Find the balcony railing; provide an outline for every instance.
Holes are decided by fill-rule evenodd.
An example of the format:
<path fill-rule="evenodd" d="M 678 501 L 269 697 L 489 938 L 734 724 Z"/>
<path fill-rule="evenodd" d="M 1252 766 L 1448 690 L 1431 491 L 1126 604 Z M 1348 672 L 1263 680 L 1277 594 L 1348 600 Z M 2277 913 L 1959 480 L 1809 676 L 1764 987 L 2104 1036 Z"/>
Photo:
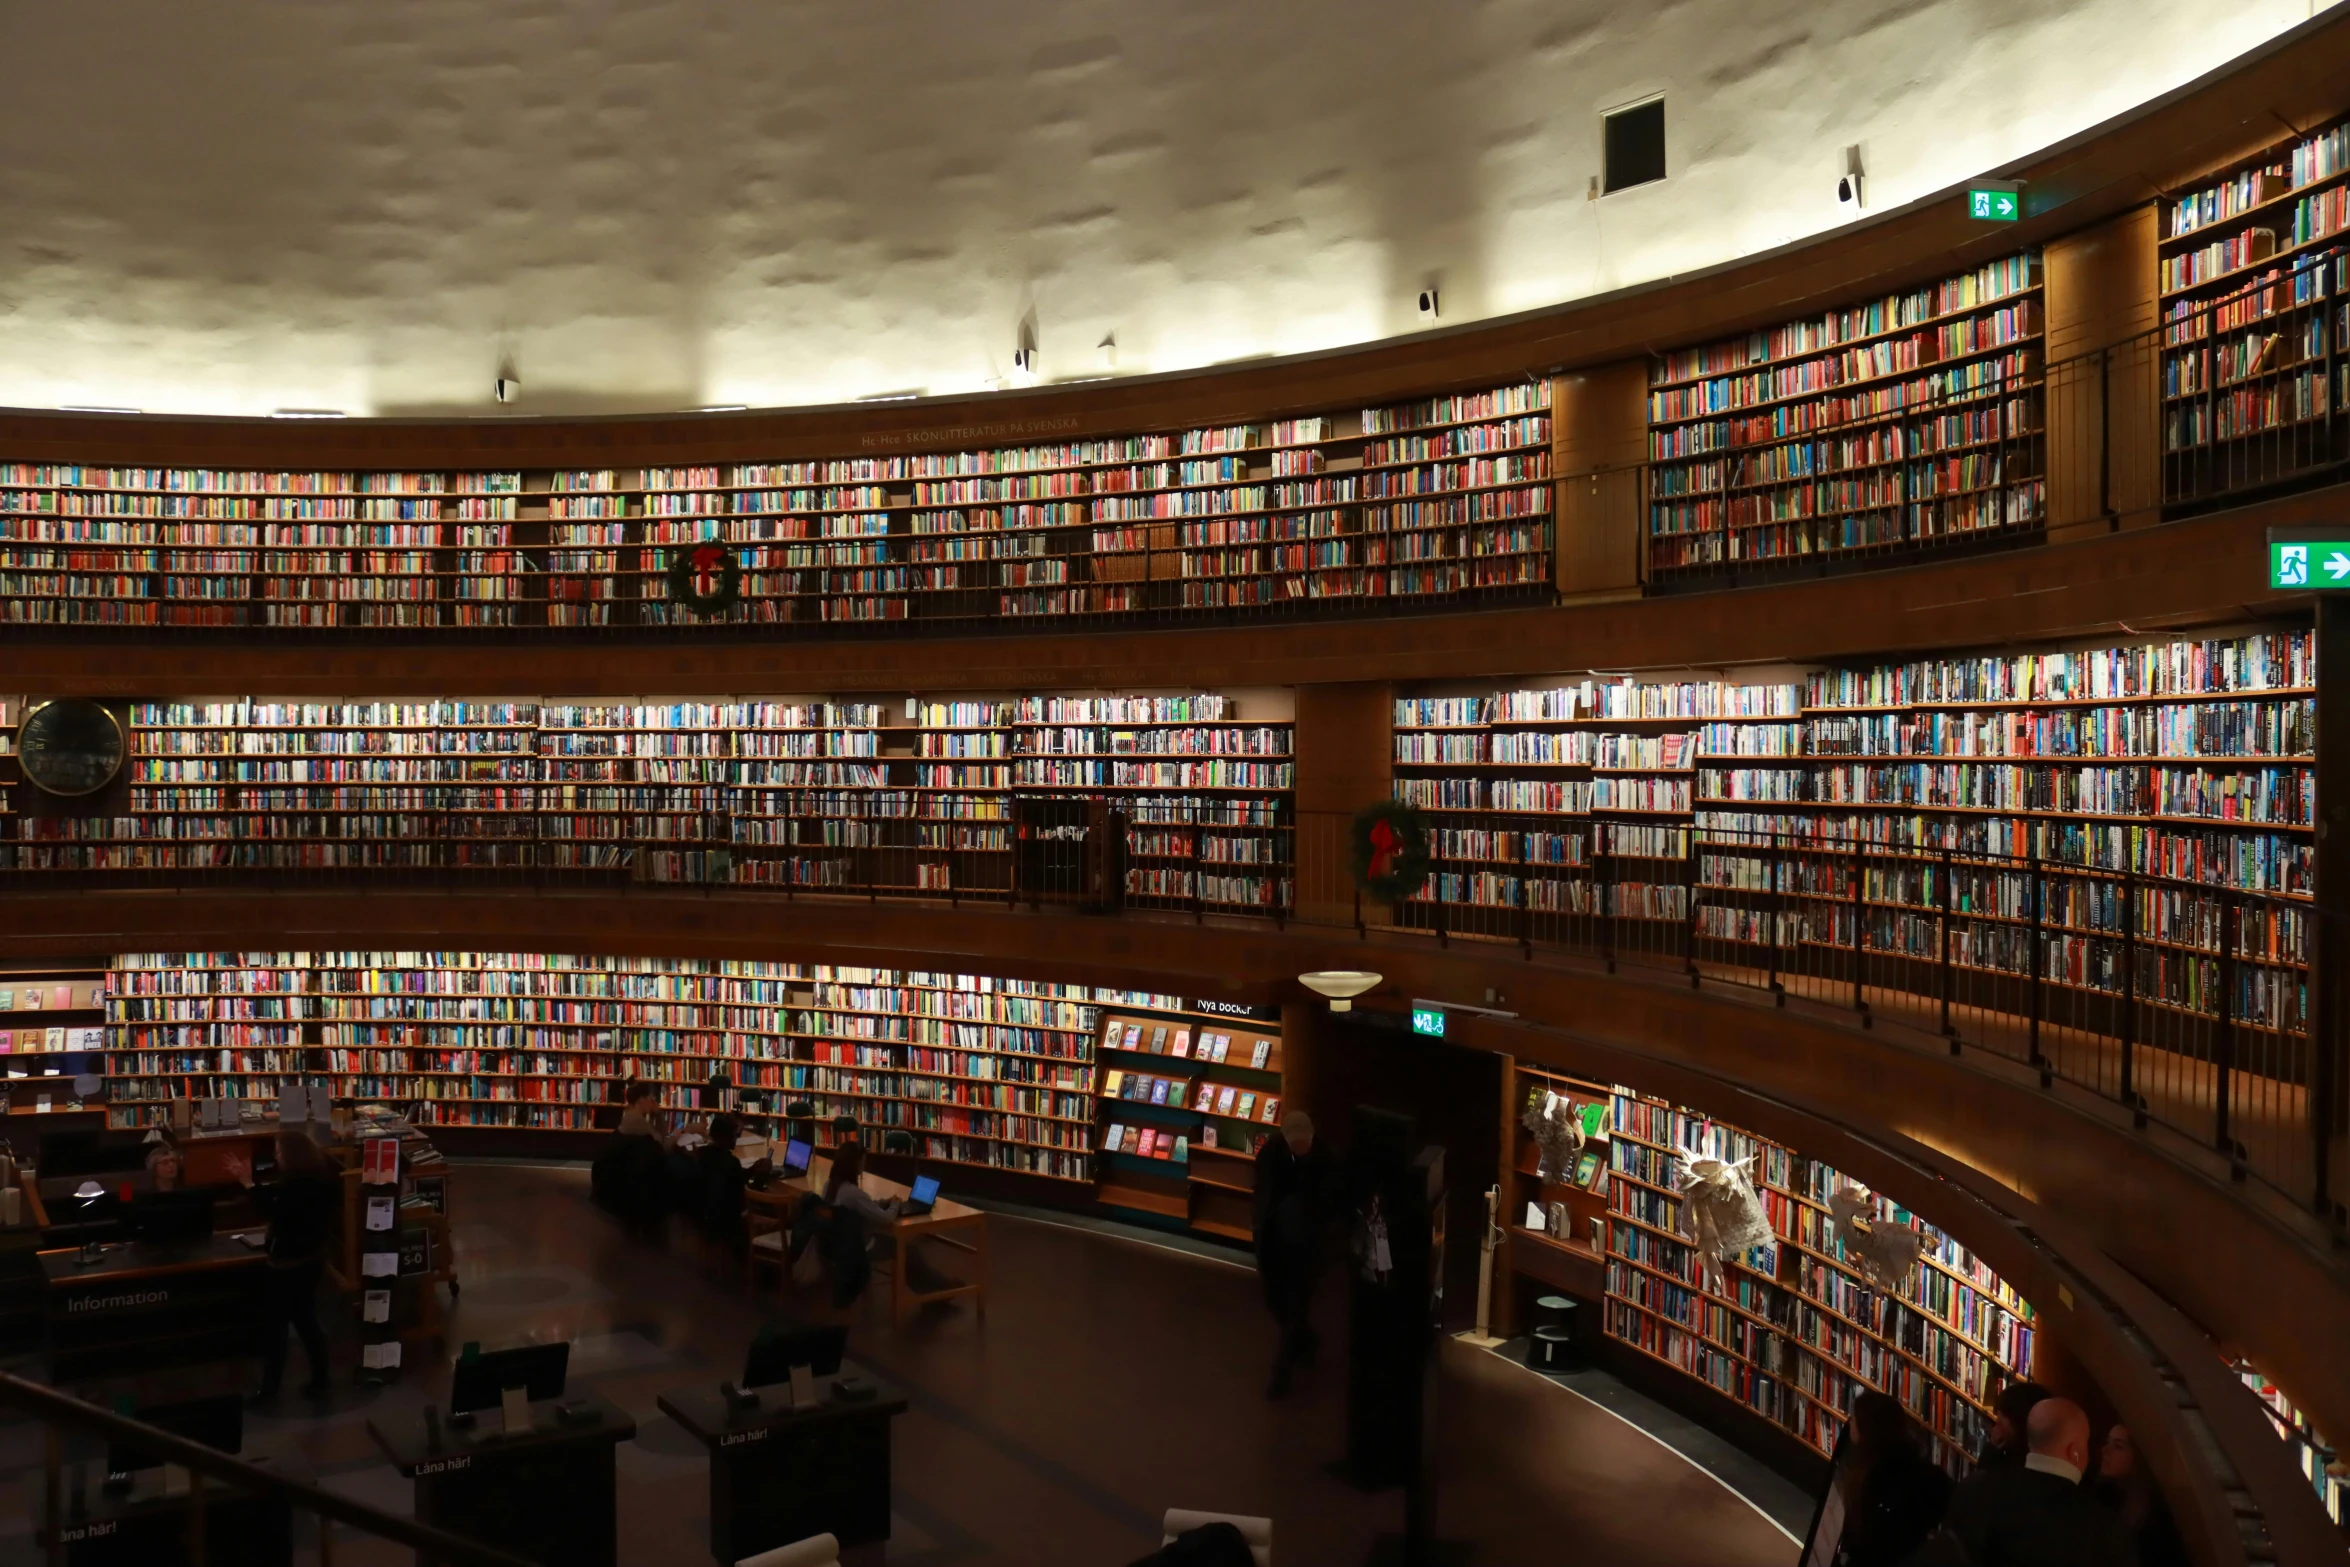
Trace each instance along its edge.
<path fill-rule="evenodd" d="M 2162 1126 L 2216 1152 L 2239 1179 L 2257 1179 L 2340 1222 L 2330 1148 L 2343 1081 L 2341 1042 L 2314 1033 L 2308 971 L 2323 911 L 2307 896 L 2243 891 L 2208 880 L 2081 861 L 2001 856 L 1909 844 L 1681 828 L 1636 855 L 1596 852 L 1581 820 L 1511 813 L 1447 812 L 1447 842 L 1422 893 L 1392 908 L 1364 902 L 1347 872 L 1352 817 L 1338 812 L 1287 813 L 1259 834 L 1223 837 L 1225 851 L 1262 856 L 1240 864 L 1200 858 L 1205 836 L 1178 812 L 1149 820 L 1050 801 L 1067 819 L 1010 825 L 1002 852 L 884 841 L 900 820 L 812 823 L 831 837 L 772 860 L 738 860 L 735 848 L 660 842 L 602 843 L 586 865 L 562 842 L 405 841 L 285 847 L 282 861 L 0 870 L 0 895 L 103 889 L 243 887 L 360 893 L 398 888 L 692 894 L 731 899 L 1047 909 L 1282 925 L 1514 947 L 1526 958 L 1566 956 L 1825 1006 L 1946 1039 L 1952 1052 L 1983 1051 L 2123 1107 L 2139 1128 Z"/>

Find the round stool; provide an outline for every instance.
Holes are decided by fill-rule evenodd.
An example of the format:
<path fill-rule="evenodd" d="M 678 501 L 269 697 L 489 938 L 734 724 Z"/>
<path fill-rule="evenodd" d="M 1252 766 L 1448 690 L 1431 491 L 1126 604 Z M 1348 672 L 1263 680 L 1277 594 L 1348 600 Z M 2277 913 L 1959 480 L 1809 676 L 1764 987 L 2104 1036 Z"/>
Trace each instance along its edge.
<path fill-rule="evenodd" d="M 1537 1309 L 1548 1317 L 1532 1329 L 1527 1361 L 1531 1368 L 1549 1373 L 1576 1369 L 1582 1362 L 1574 1340 L 1579 1303 L 1565 1297 L 1547 1296 L 1536 1301 Z"/>
<path fill-rule="evenodd" d="M 1535 1308 L 1539 1316 L 1537 1325 L 1558 1325 L 1563 1322 L 1571 1322 L 1575 1304 L 1570 1298 L 1557 1295 L 1544 1295 L 1535 1300 Z"/>

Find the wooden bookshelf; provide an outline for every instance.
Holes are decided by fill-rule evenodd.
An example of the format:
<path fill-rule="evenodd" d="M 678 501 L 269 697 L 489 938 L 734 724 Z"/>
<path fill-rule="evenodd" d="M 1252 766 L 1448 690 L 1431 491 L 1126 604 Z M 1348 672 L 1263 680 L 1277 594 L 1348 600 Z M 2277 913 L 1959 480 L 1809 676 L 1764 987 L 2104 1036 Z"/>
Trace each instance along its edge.
<path fill-rule="evenodd" d="M 2204 488 L 2216 464 L 2234 487 L 2282 476 L 2340 457 L 2332 420 L 2350 389 L 2350 364 L 2342 350 L 2350 319 L 2341 306 L 2350 269 L 2350 120 L 2302 137 L 2285 140 L 2162 203 L 2157 283 L 2164 325 L 2162 365 L 2163 444 L 2167 498 L 2190 498 Z"/>
<path fill-rule="evenodd" d="M 74 1092 L 74 1079 L 84 1073 L 104 1075 L 106 967 L 103 959 L 31 959 L 0 962 L 0 1110 L 17 1125 L 17 1118 L 103 1111 L 106 1101 L 102 1093 L 85 1099 Z"/>
<path fill-rule="evenodd" d="M 533 697 L 405 702 L 283 702 L 259 699 L 138 703 L 130 710 L 128 792 L 102 814 L 30 817 L 12 835 L 0 816 L 0 852 L 24 869 L 538 869 L 654 881 L 1008 896 L 1015 886 L 1015 835 L 1113 810 L 1125 820 L 1125 896 L 1144 907 L 1276 913 L 1288 908 L 1293 878 L 1292 731 L 1286 715 L 1243 718 L 1234 702 L 1214 692 L 1158 696 L 1042 696 L 924 704 L 747 698 L 657 702 Z M 1021 886 L 1074 897 L 1078 879 L 1039 865 Z M 0 755 L 0 813 L 9 809 L 16 759 Z"/>
<path fill-rule="evenodd" d="M 1109 1009 L 1104 1012 L 1098 1053 L 1104 1075 L 1097 1145 L 1103 1149 L 1100 1200 L 1111 1207 L 1182 1223 L 1199 1233 L 1242 1243 L 1254 1239 L 1254 1157 L 1265 1137 L 1278 1132 L 1282 1097 L 1282 1047 L 1278 1023 L 1187 1011 Z"/>
<path fill-rule="evenodd" d="M 17 463 L 0 465 L 0 624 L 405 629 L 536 627 L 577 630 L 709 623 L 669 601 L 662 576 L 681 552 L 722 544 L 741 569 L 742 602 L 724 618 L 740 624 L 876 624 L 921 619 L 1116 616 L 1171 610 L 1262 610 L 1323 600 L 1422 599 L 1546 588 L 1551 576 L 1550 383 L 1536 380 L 1476 393 L 1283 420 L 1039 445 L 868 458 L 489 473 L 259 472 Z"/>
<path fill-rule="evenodd" d="M 272 1100 L 289 1082 L 325 1079 L 338 1099 L 406 1105 L 418 1124 L 588 1132 L 611 1126 L 626 1081 L 651 1082 L 663 1107 L 679 1115 L 703 1114 L 703 1092 L 720 1073 L 722 1106 L 772 1133 L 796 1104 L 812 1106 L 818 1143 L 830 1146 L 835 1116 L 854 1115 L 870 1147 L 903 1130 L 924 1161 L 1005 1170 L 1090 1187 L 1094 1179 L 1097 1027 L 1102 1003 L 1173 1005 L 1170 999 L 975 976 L 787 964 L 466 953 L 307 952 L 272 954 L 125 955 L 105 980 L 113 1124 L 136 1126 L 166 1119 L 171 1101 L 197 1096 Z"/>
<path fill-rule="evenodd" d="M 2040 256 L 2030 251 L 1909 292 L 1722 342 L 1660 355 L 1651 367 L 1649 577 L 1660 582 L 1796 562 L 1823 562 L 1895 548 L 1930 548 L 2036 529 L 2044 513 Z"/>
<path fill-rule="evenodd" d="M 2235 636 L 1811 671 L 1800 683 L 1594 683 L 1483 696 L 1407 697 L 1397 700 L 1396 795 L 1432 813 L 1436 865 L 1430 887 L 1403 908 L 1405 922 L 1500 929 L 1538 914 L 1686 924 L 1661 946 L 1764 967 L 1768 950 L 1851 951 L 1856 917 L 1875 983 L 1936 996 L 1946 924 L 1954 971 L 2022 978 L 2038 969 L 2047 984 L 2193 1016 L 2216 1017 L 2224 967 L 2232 972 L 2231 1022 L 2288 1034 L 2306 1030 L 2305 956 L 2291 905 L 2311 894 L 2316 785 L 2313 633 L 2280 629 Z M 1597 788 L 1611 776 L 1690 788 L 1690 812 L 1598 810 Z M 2133 910 L 2101 891 L 2120 873 L 2141 879 Z M 2230 912 L 2220 898 L 2231 889 L 2283 900 Z M 1686 735 L 1684 771 L 1648 742 Z M 1855 890 L 1850 848 L 1866 852 L 1866 885 Z M 1612 759 L 1654 765 L 1611 775 Z"/>
<path fill-rule="evenodd" d="M 1872 1389 L 1897 1397 L 1926 1427 L 1937 1462 L 1960 1473 L 1984 1438 L 2000 1388 L 2034 1372 L 2038 1327 L 2033 1309 L 1956 1242 L 1875 1194 L 1868 1209 L 1879 1222 L 1916 1223 L 1926 1238 L 1925 1254 L 1899 1293 L 1872 1288 L 1845 1260 L 1826 1205 L 1847 1178 L 1793 1151 L 1619 1086 L 1611 1093 L 1604 1333 L 1611 1342 L 1676 1367 L 1829 1456 L 1853 1396 Z M 1690 1148 L 1730 1160 L 1746 1159 L 1775 1237 L 1773 1243 L 1726 1263 L 1719 1290 L 1704 1282 L 1693 1251 L 1677 1230 L 1682 1151 Z"/>

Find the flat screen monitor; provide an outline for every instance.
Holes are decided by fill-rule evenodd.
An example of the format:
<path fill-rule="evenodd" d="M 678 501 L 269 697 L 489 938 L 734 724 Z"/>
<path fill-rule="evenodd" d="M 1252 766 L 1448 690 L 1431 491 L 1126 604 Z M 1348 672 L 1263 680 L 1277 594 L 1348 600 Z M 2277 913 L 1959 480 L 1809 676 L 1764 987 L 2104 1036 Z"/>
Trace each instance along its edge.
<path fill-rule="evenodd" d="M 177 1436 L 232 1455 L 240 1451 L 242 1444 L 243 1399 L 232 1394 L 137 1410 L 131 1418 Z M 135 1441 L 109 1441 L 107 1462 L 109 1474 L 123 1475 L 139 1469 L 158 1467 L 166 1461 L 161 1455 L 141 1448 Z"/>
<path fill-rule="evenodd" d="M 565 1385 L 570 1345 L 569 1341 L 525 1346 L 483 1353 L 469 1360 L 460 1360 L 454 1368 L 450 1398 L 451 1413 L 464 1413 L 500 1406 L 505 1388 L 523 1387 L 529 1400 L 536 1402 L 562 1397 Z"/>
<path fill-rule="evenodd" d="M 750 1348 L 740 1386 L 750 1388 L 787 1383 L 793 1365 L 806 1365 L 819 1377 L 838 1373 L 846 1348 L 847 1328 L 838 1324 L 806 1328 L 765 1330 L 755 1338 Z"/>
<path fill-rule="evenodd" d="M 789 1139 L 784 1146 L 782 1167 L 785 1171 L 795 1174 L 805 1174 L 809 1169 L 813 1148 L 812 1142 L 802 1139 Z"/>
<path fill-rule="evenodd" d="M 133 1239 L 148 1244 L 172 1244 L 207 1240 L 214 1232 L 214 1200 L 211 1193 L 202 1191 L 149 1192 L 133 1199 L 126 1219 Z"/>
<path fill-rule="evenodd" d="M 909 1205 L 927 1209 L 935 1204 L 940 1188 L 939 1178 L 927 1175 L 917 1175 L 912 1184 Z"/>

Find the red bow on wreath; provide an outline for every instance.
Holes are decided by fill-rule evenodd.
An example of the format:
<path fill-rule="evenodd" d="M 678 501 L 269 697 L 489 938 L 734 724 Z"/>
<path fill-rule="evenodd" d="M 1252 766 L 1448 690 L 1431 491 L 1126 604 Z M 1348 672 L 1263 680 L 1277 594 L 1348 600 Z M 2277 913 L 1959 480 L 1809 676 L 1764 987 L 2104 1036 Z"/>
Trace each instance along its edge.
<path fill-rule="evenodd" d="M 718 592 L 722 578 L 721 568 L 726 556 L 723 547 L 714 543 L 704 543 L 694 549 L 691 559 L 695 591 L 698 596 L 707 597 Z"/>
<path fill-rule="evenodd" d="M 1394 859 L 1403 847 L 1401 840 L 1388 821 L 1381 819 L 1373 823 L 1368 834 L 1372 850 L 1368 874 L 1369 879 L 1374 880 L 1387 876 L 1392 871 Z"/>

